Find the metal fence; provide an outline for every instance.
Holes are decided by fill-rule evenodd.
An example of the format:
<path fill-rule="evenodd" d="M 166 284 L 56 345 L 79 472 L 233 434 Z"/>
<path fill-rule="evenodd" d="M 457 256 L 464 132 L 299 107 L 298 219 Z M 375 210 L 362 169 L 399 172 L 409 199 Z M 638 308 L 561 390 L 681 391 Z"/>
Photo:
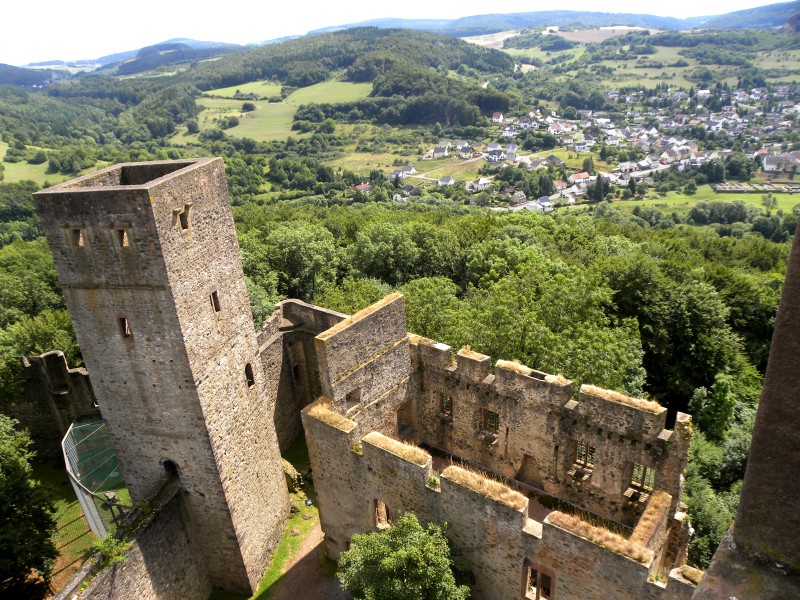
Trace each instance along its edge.
<path fill-rule="evenodd" d="M 103 539 L 114 533 L 121 518 L 130 508 L 126 486 L 104 422 L 95 421 L 82 423 L 73 423 L 62 441 L 62 449 L 69 478 L 90 528 L 97 536 Z"/>

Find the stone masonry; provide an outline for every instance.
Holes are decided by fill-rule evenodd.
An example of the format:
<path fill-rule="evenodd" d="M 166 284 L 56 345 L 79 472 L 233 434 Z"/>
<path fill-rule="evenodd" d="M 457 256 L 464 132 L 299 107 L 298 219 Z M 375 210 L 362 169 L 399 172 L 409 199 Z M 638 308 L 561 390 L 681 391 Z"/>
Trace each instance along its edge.
<path fill-rule="evenodd" d="M 258 347 L 247 296 L 221 158 L 118 165 L 35 194 L 37 207 L 55 262 L 64 296 L 100 407 L 133 500 L 144 498 L 171 473 L 177 472 L 184 487 L 191 538 L 214 587 L 244 592 L 254 589 L 282 533 L 289 504 L 263 371 L 258 368 Z"/>
<path fill-rule="evenodd" d="M 163 534 L 146 529 L 129 553 L 131 566 L 102 574 L 90 596 L 160 598 L 206 598 L 212 586 L 247 593 L 254 590 L 282 533 L 290 508 L 279 455 L 304 431 L 309 449 L 328 555 L 336 560 L 355 534 L 378 530 L 404 511 L 414 511 L 422 521 L 449 522 L 448 534 L 476 577 L 474 598 L 685 600 L 692 596 L 696 574 L 684 566 L 690 532 L 680 500 L 691 432 L 691 418 L 679 413 L 673 429 L 666 429 L 666 410 L 656 403 L 585 385 L 577 393 L 567 379 L 463 349 L 454 355 L 450 347 L 407 333 L 403 296 L 395 293 L 351 317 L 295 300 L 282 301 L 257 335 L 254 331 L 221 158 L 118 165 L 35 194 L 37 205 L 101 412 L 134 501 L 148 496 L 170 476 L 178 476 L 183 491 L 155 521 Z"/>

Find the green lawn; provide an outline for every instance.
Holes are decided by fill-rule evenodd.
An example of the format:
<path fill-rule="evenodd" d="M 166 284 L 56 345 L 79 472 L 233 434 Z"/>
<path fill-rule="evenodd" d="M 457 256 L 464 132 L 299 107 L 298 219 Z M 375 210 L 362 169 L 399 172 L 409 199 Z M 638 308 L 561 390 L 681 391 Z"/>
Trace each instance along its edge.
<path fill-rule="evenodd" d="M 55 467 L 50 463 L 33 463 L 35 476 L 50 493 L 56 508 L 57 529 L 53 539 L 59 552 L 52 581 L 53 590 L 58 590 L 68 583 L 84 562 L 84 554 L 93 544 L 98 539 L 89 529 L 66 473 L 63 467 Z"/>

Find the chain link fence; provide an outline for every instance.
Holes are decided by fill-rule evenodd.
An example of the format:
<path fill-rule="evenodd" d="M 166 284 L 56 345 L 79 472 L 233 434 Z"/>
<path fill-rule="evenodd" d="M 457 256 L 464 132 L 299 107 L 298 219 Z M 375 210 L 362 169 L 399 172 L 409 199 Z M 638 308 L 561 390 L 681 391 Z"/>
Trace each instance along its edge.
<path fill-rule="evenodd" d="M 115 532 L 122 517 L 130 508 L 130 500 L 105 423 L 101 421 L 73 423 L 62 440 L 62 449 L 69 478 L 90 528 L 96 535 L 102 539 Z"/>

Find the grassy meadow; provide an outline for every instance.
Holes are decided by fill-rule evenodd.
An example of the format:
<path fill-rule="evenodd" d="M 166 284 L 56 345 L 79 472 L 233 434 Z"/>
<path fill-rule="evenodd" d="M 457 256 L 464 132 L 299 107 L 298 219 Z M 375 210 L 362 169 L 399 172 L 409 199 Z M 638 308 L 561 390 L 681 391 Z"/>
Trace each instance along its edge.
<path fill-rule="evenodd" d="M 42 187 L 47 183 L 52 184 L 60 183 L 75 177 L 75 175 L 65 175 L 57 173 L 47 173 L 48 164 L 47 162 L 37 165 L 32 165 L 24 161 L 15 163 L 1 162 L 4 170 L 3 182 L 11 183 L 26 180 L 34 181 Z M 0 141 L 0 159 L 5 156 L 8 146 L 6 142 Z"/>
<path fill-rule="evenodd" d="M 220 117 L 236 116 L 240 121 L 239 125 L 226 130 L 226 134 L 237 137 L 247 137 L 260 141 L 283 139 L 291 135 L 302 137 L 300 133 L 291 131 L 294 113 L 300 105 L 312 103 L 334 103 L 345 102 L 367 97 L 371 91 L 372 84 L 330 81 L 298 89 L 281 102 L 256 101 L 233 97 L 237 90 L 242 94 L 255 94 L 262 98 L 280 95 L 280 86 L 272 82 L 263 81 L 210 90 L 197 100 L 202 110 L 198 117 L 201 131 L 215 126 Z M 195 142 L 198 137 L 184 134 L 177 135 L 177 142 Z M 256 110 L 249 112 L 242 111 L 242 104 L 246 101 L 255 104 Z"/>

